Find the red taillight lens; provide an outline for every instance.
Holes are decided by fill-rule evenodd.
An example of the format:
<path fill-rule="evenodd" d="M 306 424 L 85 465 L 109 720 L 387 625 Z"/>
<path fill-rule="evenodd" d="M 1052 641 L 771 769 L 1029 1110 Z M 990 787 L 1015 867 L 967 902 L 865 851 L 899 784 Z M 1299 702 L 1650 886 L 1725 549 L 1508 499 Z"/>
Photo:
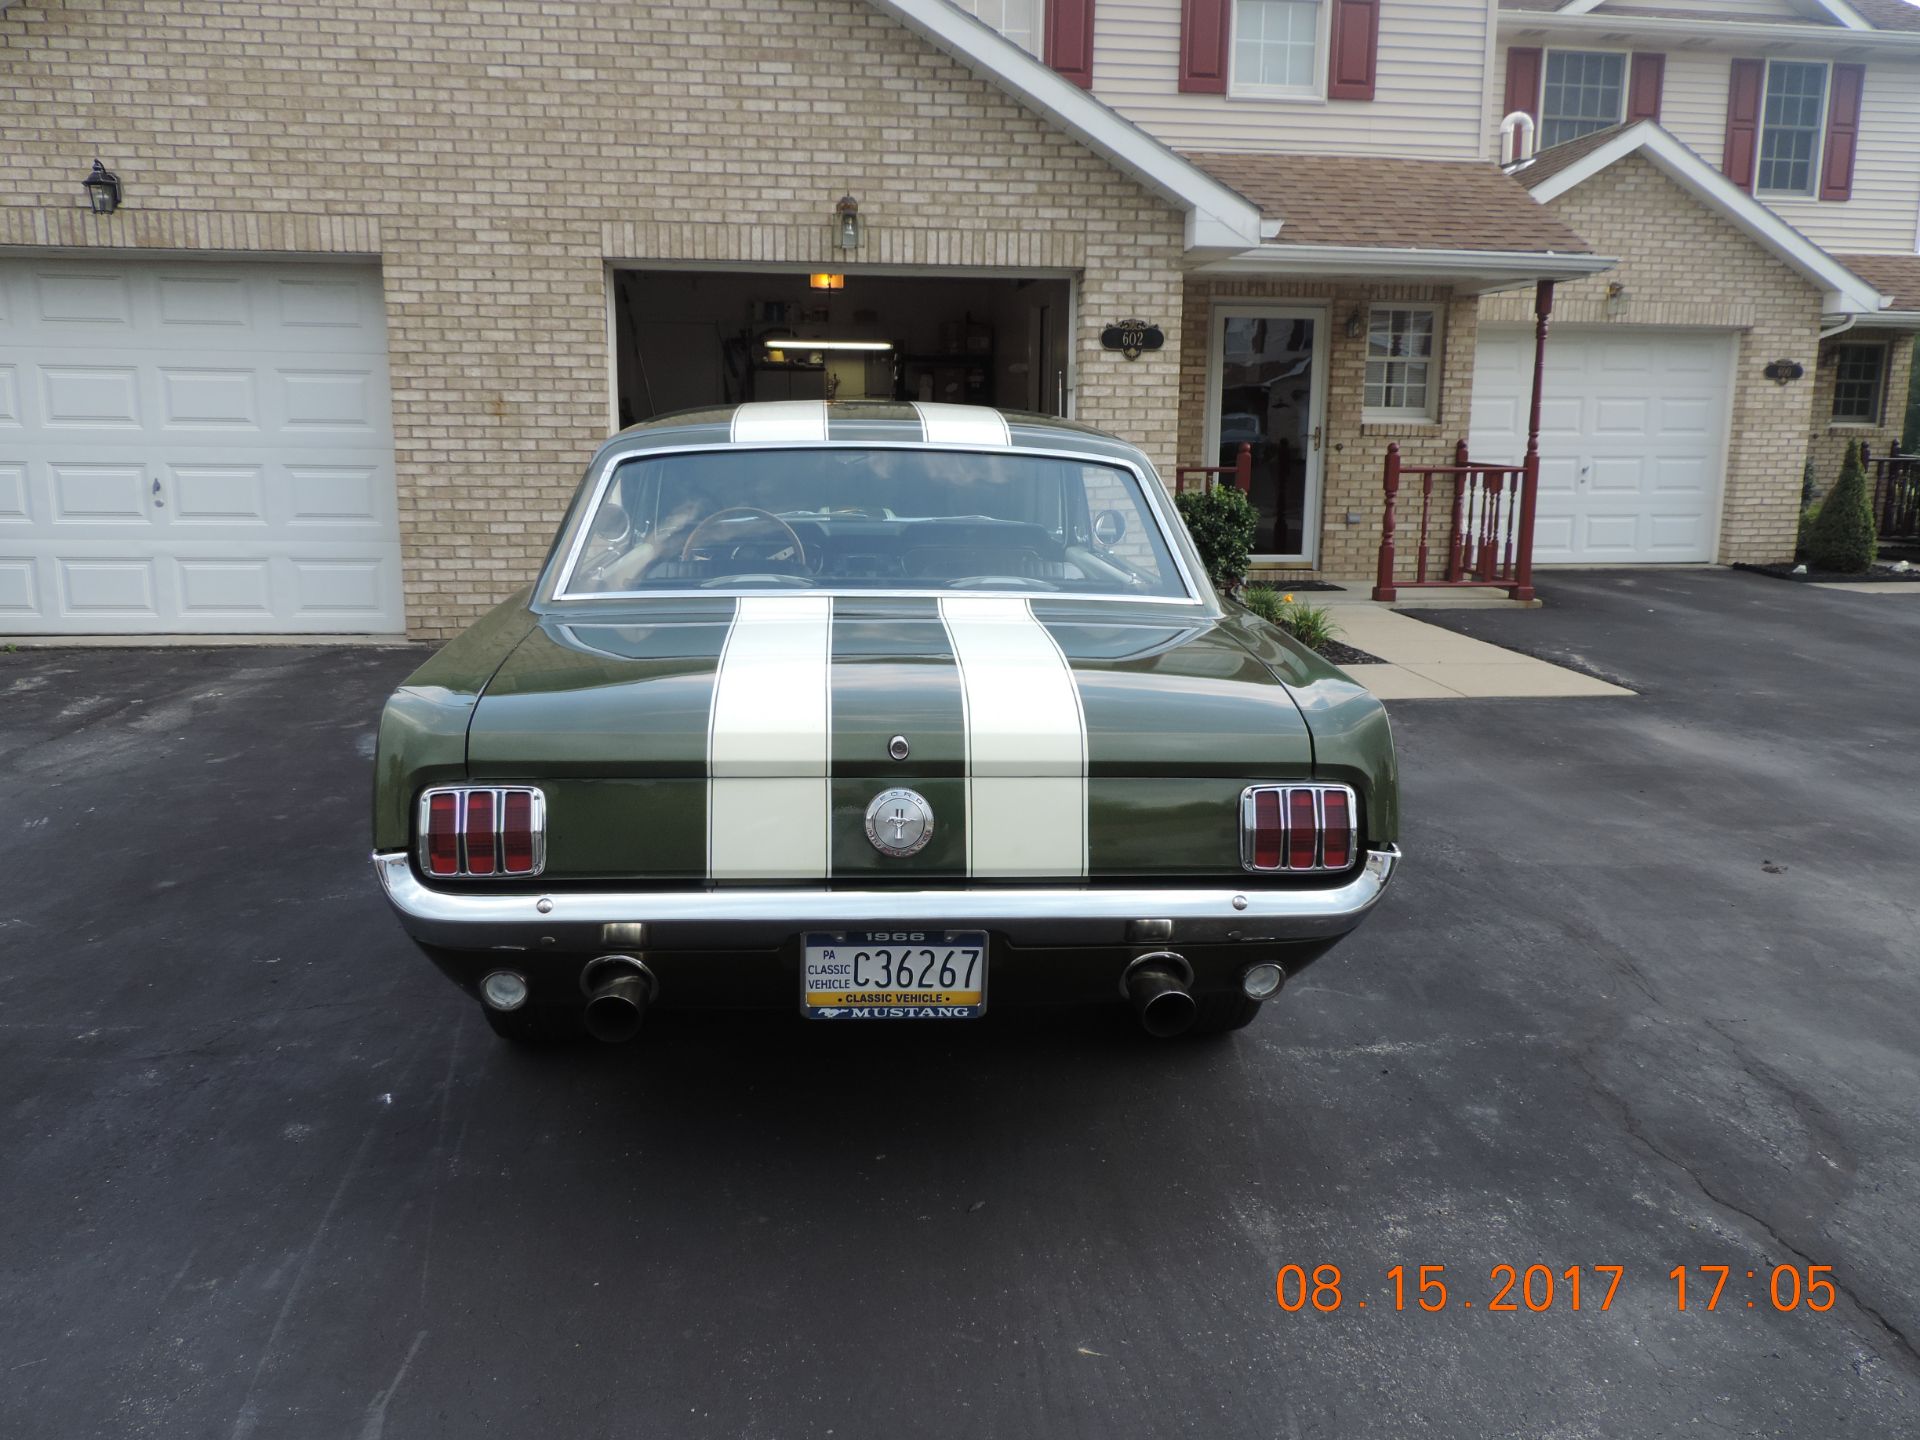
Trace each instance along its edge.
<path fill-rule="evenodd" d="M 1318 848 L 1318 828 L 1314 791 L 1297 787 L 1287 792 L 1288 835 L 1287 840 L 1287 866 L 1291 869 L 1312 869 L 1316 864 Z"/>
<path fill-rule="evenodd" d="M 420 808 L 418 864 L 429 877 L 492 877 L 500 875 L 533 876 L 544 869 L 545 833 L 544 795 L 534 787 L 456 786 L 427 791 Z"/>
<path fill-rule="evenodd" d="M 1254 797 L 1254 830 L 1252 851 L 1254 867 L 1260 869 L 1277 869 L 1281 862 L 1283 834 L 1279 791 L 1267 789 L 1256 791 Z"/>
<path fill-rule="evenodd" d="M 1252 871 L 1315 872 L 1343 871 L 1352 867 L 1357 851 L 1357 804 L 1351 788 L 1336 784 L 1273 785 L 1249 786 L 1241 795 L 1241 857 L 1244 868 Z"/>
<path fill-rule="evenodd" d="M 535 871 L 535 847 L 532 792 L 523 789 L 505 792 L 503 835 L 504 870 L 510 874 L 529 874 Z"/>
<path fill-rule="evenodd" d="M 453 792 L 441 792 L 430 796 L 427 819 L 426 854 L 428 873 L 435 875 L 453 875 L 459 873 L 458 798 Z"/>
<path fill-rule="evenodd" d="M 1322 793 L 1323 820 L 1322 841 L 1322 865 L 1329 870 L 1346 869 L 1352 862 L 1353 823 L 1349 796 L 1344 789 L 1330 789 Z"/>
<path fill-rule="evenodd" d="M 491 875 L 495 868 L 495 796 L 492 790 L 476 790 L 467 793 L 465 841 L 467 873 L 474 875 Z"/>

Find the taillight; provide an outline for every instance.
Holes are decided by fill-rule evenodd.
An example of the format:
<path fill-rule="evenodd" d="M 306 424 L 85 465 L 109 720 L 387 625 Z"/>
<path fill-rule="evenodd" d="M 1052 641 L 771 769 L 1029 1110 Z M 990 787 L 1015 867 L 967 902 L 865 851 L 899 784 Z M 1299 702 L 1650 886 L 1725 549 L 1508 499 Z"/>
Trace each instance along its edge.
<path fill-rule="evenodd" d="M 1354 863 L 1356 842 L 1356 806 L 1352 789 L 1341 785 L 1278 785 L 1249 787 L 1241 796 L 1242 858 L 1244 868 L 1254 871 L 1311 872 L 1345 871 Z"/>
<path fill-rule="evenodd" d="M 528 787 L 447 787 L 426 791 L 421 800 L 419 855 L 423 872 L 432 877 L 490 877 L 498 874 L 529 876 L 542 872 L 545 858 L 545 805 L 541 791 Z"/>

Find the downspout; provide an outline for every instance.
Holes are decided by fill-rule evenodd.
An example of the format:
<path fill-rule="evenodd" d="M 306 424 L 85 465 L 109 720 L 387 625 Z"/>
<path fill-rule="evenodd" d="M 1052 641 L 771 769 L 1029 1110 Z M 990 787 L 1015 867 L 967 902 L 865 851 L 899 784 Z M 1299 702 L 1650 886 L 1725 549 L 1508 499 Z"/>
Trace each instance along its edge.
<path fill-rule="evenodd" d="M 1846 332 L 1855 326 L 1859 318 L 1858 314 L 1847 314 L 1839 324 L 1830 329 L 1822 329 L 1817 336 L 1817 343 L 1823 343 L 1828 340 Z"/>

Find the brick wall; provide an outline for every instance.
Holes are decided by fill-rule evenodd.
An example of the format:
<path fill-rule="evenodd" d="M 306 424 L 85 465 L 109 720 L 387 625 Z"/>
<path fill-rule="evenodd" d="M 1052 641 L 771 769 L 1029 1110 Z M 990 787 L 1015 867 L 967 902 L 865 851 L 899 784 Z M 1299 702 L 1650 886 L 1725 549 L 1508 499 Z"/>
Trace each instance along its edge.
<path fill-rule="evenodd" d="M 851 190 L 869 230 L 859 261 L 937 266 L 1046 266 L 1078 270 L 1077 414 L 1139 443 L 1164 467 L 1176 457 L 1176 369 L 1181 361 L 1180 217 L 1100 159 L 860 0 L 654 0 L 301 0 L 241 6 L 225 0 L 115 0 L 115 4 L 14 4 L 0 15 L 0 244 L 378 255 L 386 291 L 409 628 L 420 637 L 443 637 L 532 575 L 590 450 L 609 428 L 606 264 L 619 260 L 828 262 L 832 203 Z M 1097 346 L 1101 326 L 1134 314 L 1162 324 L 1168 347 L 1132 363 Z M 105 220 L 81 213 L 78 180 L 97 153 L 124 180 L 127 208 Z"/>
<path fill-rule="evenodd" d="M 1910 332 L 1855 330 L 1822 345 L 1815 373 L 1808 455 L 1814 466 L 1814 494 L 1823 496 L 1839 475 L 1848 441 L 1857 439 L 1869 445 L 1874 455 L 1887 455 L 1902 437 L 1912 370 L 1914 335 Z M 1831 423 L 1836 374 L 1833 351 L 1838 343 L 1879 343 L 1889 348 L 1881 423 L 1873 425 Z"/>
<path fill-rule="evenodd" d="M 1455 443 L 1467 435 L 1479 300 L 1430 286 L 1190 277 L 1186 283 L 1180 380 L 1180 452 L 1184 463 L 1218 463 L 1218 457 L 1204 457 L 1210 337 L 1217 325 L 1212 316 L 1232 303 L 1321 305 L 1329 370 L 1323 449 L 1323 498 L 1320 552 L 1317 567 L 1257 567 L 1253 578 L 1282 583 L 1288 578 L 1364 579 L 1374 574 L 1384 505 L 1382 477 L 1387 445 L 1398 442 L 1406 464 L 1451 464 Z M 1347 336 L 1345 323 L 1354 310 L 1392 302 L 1437 304 L 1442 310 L 1440 393 L 1434 423 L 1367 424 L 1362 421 L 1366 340 Z M 1357 511 L 1359 520 L 1350 524 L 1345 517 Z"/>
<path fill-rule="evenodd" d="M 1686 193 L 1648 162 L 1634 155 L 1550 203 L 1549 208 L 1601 253 L 1621 258 L 1615 270 L 1557 287 L 1554 324 L 1719 328 L 1739 332 L 1719 544 L 1720 562 L 1768 562 L 1792 558 L 1797 527 L 1801 476 L 1816 386 L 1813 369 L 1822 299 L 1815 287 Z M 1487 298 L 1480 310 L 1484 322 L 1521 322 L 1530 319 L 1530 297 L 1509 294 Z M 1774 358 L 1795 358 L 1808 367 L 1808 378 L 1783 386 L 1765 378 L 1763 368 Z M 1606 292 L 1610 283 L 1622 284 L 1627 296 L 1609 311 Z"/>

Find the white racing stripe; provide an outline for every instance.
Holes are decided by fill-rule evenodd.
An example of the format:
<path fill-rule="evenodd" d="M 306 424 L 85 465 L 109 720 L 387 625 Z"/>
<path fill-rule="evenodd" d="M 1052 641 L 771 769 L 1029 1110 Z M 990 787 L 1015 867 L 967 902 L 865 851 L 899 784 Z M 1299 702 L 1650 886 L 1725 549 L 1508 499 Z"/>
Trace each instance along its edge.
<path fill-rule="evenodd" d="M 708 738 L 708 874 L 715 879 L 821 878 L 830 874 L 831 596 L 742 596 L 716 671 Z"/>
<path fill-rule="evenodd" d="M 745 402 L 736 408 L 730 424 L 730 438 L 734 443 L 775 442 L 825 442 L 828 438 L 828 409 L 825 400 Z"/>
<path fill-rule="evenodd" d="M 981 447 L 1010 447 L 1012 442 L 1009 427 L 1003 415 L 992 407 L 933 402 L 911 402 L 921 421 L 925 440 L 933 444 Z"/>
<path fill-rule="evenodd" d="M 1087 740 L 1080 695 L 1069 665 L 1055 640 L 1020 597 L 943 597 L 938 605 L 961 673 L 966 735 L 968 874 L 978 876 L 1079 876 L 1087 873 Z"/>

